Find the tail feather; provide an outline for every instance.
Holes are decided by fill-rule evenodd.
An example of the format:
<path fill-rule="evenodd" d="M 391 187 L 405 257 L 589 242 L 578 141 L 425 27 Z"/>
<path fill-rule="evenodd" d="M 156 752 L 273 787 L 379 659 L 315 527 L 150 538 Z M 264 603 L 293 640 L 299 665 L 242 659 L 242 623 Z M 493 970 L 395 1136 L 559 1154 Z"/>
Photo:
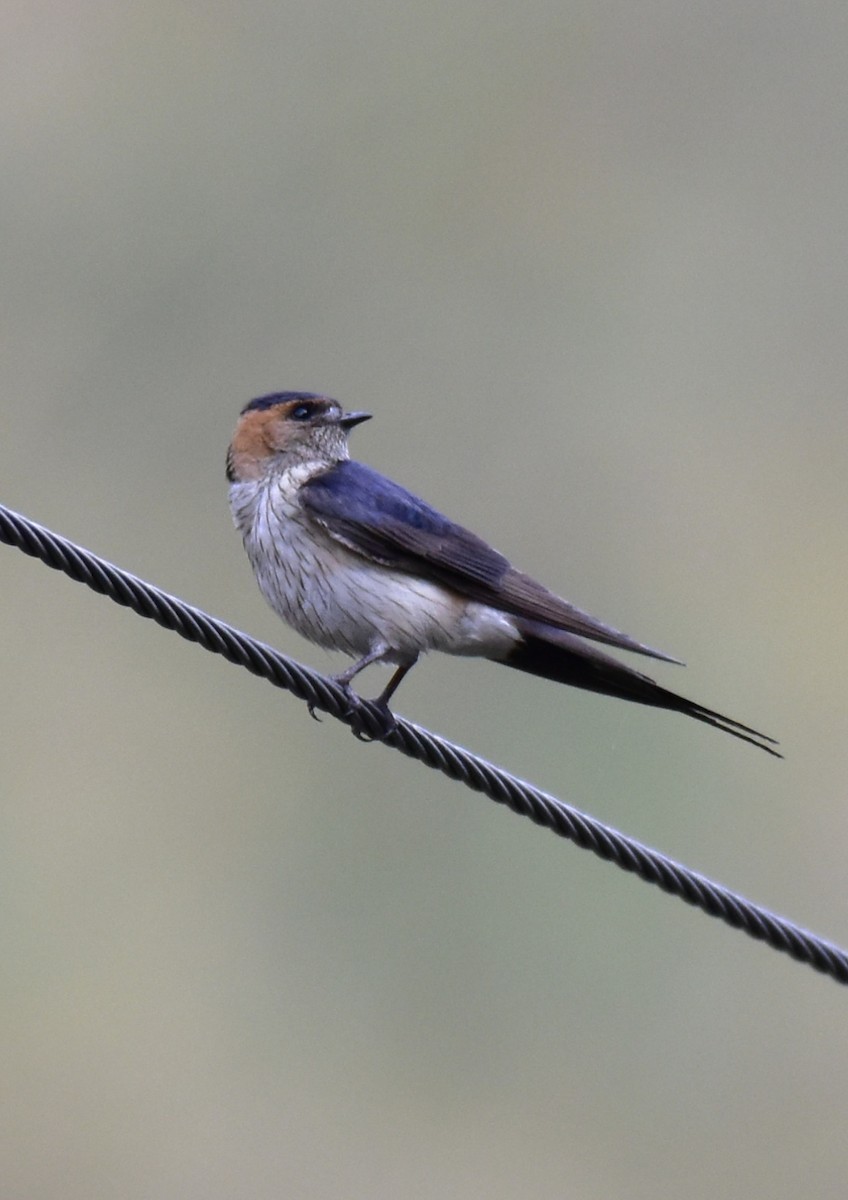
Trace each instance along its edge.
<path fill-rule="evenodd" d="M 680 712 L 755 746 L 778 758 L 784 757 L 774 748 L 778 742 L 748 726 L 666 689 L 645 675 L 620 662 L 576 636 L 536 622 L 522 621 L 517 623 L 523 639 L 501 661 L 514 668 L 555 681 L 598 693 L 672 711 Z"/>

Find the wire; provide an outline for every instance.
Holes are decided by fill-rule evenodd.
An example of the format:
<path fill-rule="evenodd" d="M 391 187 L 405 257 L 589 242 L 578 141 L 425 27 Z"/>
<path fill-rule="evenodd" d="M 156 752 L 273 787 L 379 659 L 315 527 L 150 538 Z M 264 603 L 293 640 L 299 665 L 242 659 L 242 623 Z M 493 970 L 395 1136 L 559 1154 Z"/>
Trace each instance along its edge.
<path fill-rule="evenodd" d="M 848 952 L 769 911 L 510 774 L 478 756 L 400 717 L 382 743 L 441 772 L 564 838 L 736 928 L 841 983 L 848 986 Z M 363 700 L 351 711 L 349 698 L 338 684 L 222 622 L 126 572 L 0 504 L 0 539 L 103 595 L 283 689 L 359 731 L 378 736 L 384 729 L 384 717 L 372 703 Z"/>

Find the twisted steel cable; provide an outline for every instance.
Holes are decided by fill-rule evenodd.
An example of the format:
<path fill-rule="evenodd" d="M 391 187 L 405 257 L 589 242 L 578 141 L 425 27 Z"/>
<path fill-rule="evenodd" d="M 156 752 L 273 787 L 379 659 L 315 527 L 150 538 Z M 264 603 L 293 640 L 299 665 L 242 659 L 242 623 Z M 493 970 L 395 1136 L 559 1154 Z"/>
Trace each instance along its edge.
<path fill-rule="evenodd" d="M 383 743 L 461 783 L 625 870 L 824 974 L 844 985 L 848 984 L 848 952 L 820 938 L 510 774 L 478 756 L 400 717 Z M 351 710 L 349 698 L 338 684 L 217 619 L 156 588 L 0 504 L 0 539 L 103 595 L 283 689 L 362 733 L 378 737 L 383 729 L 383 716 L 372 703 L 362 700 Z"/>

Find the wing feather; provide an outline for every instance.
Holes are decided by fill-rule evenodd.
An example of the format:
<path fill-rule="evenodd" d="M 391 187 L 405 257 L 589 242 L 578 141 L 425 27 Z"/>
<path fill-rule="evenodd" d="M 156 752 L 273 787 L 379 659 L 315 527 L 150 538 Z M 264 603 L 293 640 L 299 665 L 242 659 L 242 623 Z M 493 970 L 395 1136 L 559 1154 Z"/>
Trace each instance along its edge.
<path fill-rule="evenodd" d="M 560 598 L 527 575 L 513 569 L 506 558 L 473 533 L 446 518 L 410 492 L 365 465 L 348 461 L 310 479 L 299 491 L 301 505 L 329 535 L 351 551 L 381 565 L 419 575 L 472 599 L 525 619 L 541 622 L 581 637 L 665 661 L 679 662 L 594 618 Z"/>

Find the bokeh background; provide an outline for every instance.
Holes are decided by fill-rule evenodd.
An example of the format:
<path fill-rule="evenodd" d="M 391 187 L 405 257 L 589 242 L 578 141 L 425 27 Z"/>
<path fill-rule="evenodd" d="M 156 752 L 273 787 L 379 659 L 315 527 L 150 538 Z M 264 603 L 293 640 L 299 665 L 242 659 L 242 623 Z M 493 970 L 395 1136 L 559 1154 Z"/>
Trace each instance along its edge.
<path fill-rule="evenodd" d="M 673 686 L 783 739 L 785 765 L 687 720 L 563 690 L 486 664 L 431 659 L 401 689 L 398 708 L 647 842 L 846 945 L 848 495 L 848 11 L 838 2 L 561 0 L 176 3 L 18 2 L 5 5 L 0 40 L 2 501 L 322 670 L 342 666 L 283 628 L 257 593 L 227 509 L 222 459 L 240 404 L 281 387 L 325 391 L 378 417 L 353 435 L 356 454 L 433 500 L 574 601 L 690 664 L 657 669 Z M 848 1166 L 848 1020 L 844 990 L 379 746 L 363 747 L 330 720 L 318 726 L 294 700 L 5 548 L 2 557 L 3 750 L 0 765 L 0 1184 L 3 1197 L 421 1197 L 843 1197 Z"/>

